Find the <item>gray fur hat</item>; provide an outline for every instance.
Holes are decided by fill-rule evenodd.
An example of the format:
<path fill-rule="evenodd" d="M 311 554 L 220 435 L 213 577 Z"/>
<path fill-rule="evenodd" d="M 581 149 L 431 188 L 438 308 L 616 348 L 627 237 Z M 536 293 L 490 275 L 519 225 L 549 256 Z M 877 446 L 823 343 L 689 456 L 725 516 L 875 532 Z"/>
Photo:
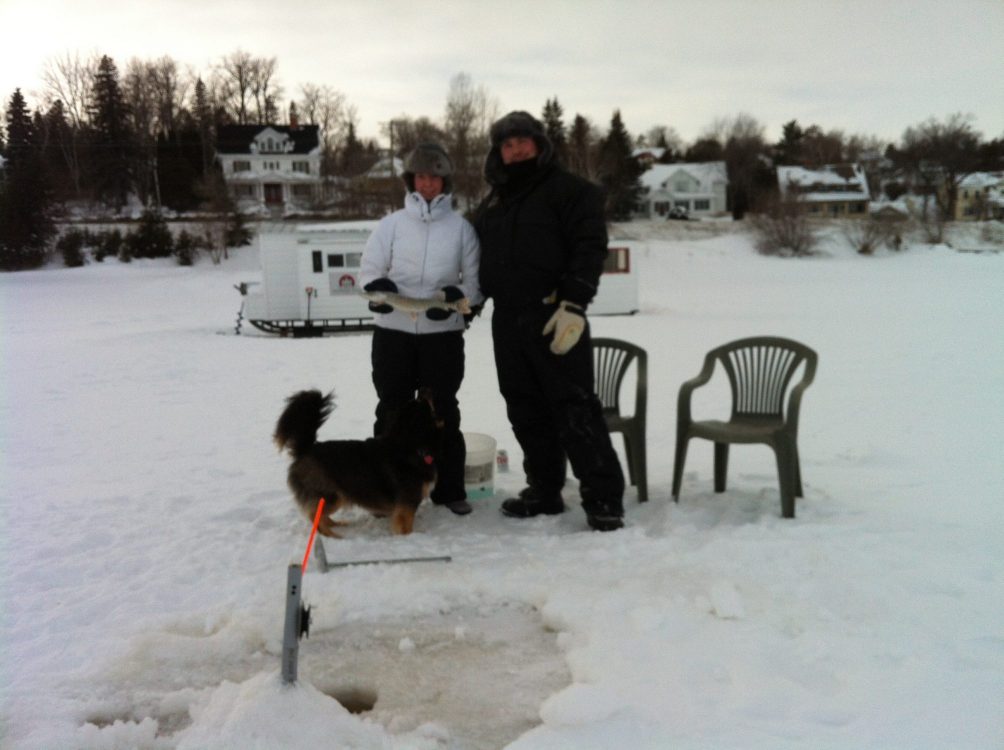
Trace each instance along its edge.
<path fill-rule="evenodd" d="M 418 144 L 405 158 L 403 178 L 409 191 L 415 191 L 414 176 L 419 173 L 429 174 L 442 177 L 444 181 L 444 193 L 452 193 L 452 182 L 453 166 L 449 156 L 446 151 L 439 143 L 427 142 Z"/>

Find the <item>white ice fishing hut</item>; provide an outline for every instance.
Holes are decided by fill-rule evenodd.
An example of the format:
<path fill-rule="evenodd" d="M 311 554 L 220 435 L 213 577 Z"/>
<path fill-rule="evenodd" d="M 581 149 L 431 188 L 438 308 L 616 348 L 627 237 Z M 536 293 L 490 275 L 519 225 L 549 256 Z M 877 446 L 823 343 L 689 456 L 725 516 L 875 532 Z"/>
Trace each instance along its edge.
<path fill-rule="evenodd" d="M 639 311 L 639 301 L 637 269 L 633 255 L 641 250 L 640 244 L 621 240 L 610 240 L 608 244 L 608 253 L 599 285 L 598 293 L 588 308 L 588 313 L 592 315 L 609 315 L 634 314 Z"/>
<path fill-rule="evenodd" d="M 374 316 L 368 309 L 368 301 L 360 295 L 359 277 L 362 255 L 367 239 L 376 226 L 376 220 L 297 226 L 293 231 L 259 233 L 257 238 L 262 274 L 261 288 L 248 288 L 243 314 L 252 325 L 264 331 L 302 336 L 320 335 L 325 331 L 366 329 L 372 325 Z"/>
<path fill-rule="evenodd" d="M 359 277 L 362 255 L 367 240 L 378 221 L 356 221 L 297 226 L 291 231 L 262 232 L 257 237 L 262 275 L 261 285 L 241 284 L 241 292 L 246 294 L 242 316 L 261 331 L 299 336 L 318 336 L 326 332 L 372 328 L 374 316 L 368 309 L 368 301 L 360 295 Z M 638 310 L 638 282 L 632 254 L 637 248 L 635 242 L 611 241 L 599 291 L 589 309 L 590 315 L 635 314 Z"/>

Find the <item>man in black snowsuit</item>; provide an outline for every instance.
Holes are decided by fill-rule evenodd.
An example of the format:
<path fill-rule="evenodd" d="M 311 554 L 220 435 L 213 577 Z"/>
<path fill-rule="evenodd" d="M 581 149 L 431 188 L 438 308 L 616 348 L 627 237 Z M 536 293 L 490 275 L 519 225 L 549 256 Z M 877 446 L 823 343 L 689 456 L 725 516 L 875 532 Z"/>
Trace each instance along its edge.
<path fill-rule="evenodd" d="M 597 186 L 564 170 L 554 160 L 553 148 L 540 123 L 528 113 L 516 111 L 500 119 L 491 127 L 491 147 L 484 170 L 492 191 L 476 212 L 475 226 L 481 243 L 480 283 L 483 294 L 494 299 L 492 330 L 499 383 L 513 431 L 523 450 L 528 487 L 501 505 L 504 515 L 521 518 L 564 512 L 561 491 L 565 481 L 566 456 L 580 484 L 580 494 L 590 528 L 606 531 L 622 528 L 624 477 L 594 393 L 592 352 L 585 310 L 596 293 L 608 247 L 602 192 Z"/>

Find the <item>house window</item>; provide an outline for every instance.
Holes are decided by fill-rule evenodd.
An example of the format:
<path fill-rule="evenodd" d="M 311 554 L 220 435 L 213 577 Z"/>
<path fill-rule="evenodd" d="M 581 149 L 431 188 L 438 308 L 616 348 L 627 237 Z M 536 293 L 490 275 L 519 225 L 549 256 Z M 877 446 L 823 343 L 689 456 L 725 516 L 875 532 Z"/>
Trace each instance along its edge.
<path fill-rule="evenodd" d="M 236 198 L 254 198 L 255 196 L 254 185 L 238 184 L 233 186 L 233 193 Z"/>
<path fill-rule="evenodd" d="M 251 165 L 250 161 L 241 160 L 243 161 L 233 161 L 233 172 L 251 171 Z"/>
<path fill-rule="evenodd" d="M 298 172 L 306 174 L 310 174 L 310 163 L 307 161 L 293 161 L 292 164 L 292 168 L 294 172 Z"/>
<path fill-rule="evenodd" d="M 694 211 L 706 211 L 710 210 L 710 200 L 706 199 L 695 199 L 694 204 Z"/>
<path fill-rule="evenodd" d="M 689 211 L 690 209 L 690 200 L 674 200 L 674 206 L 677 207 L 683 208 Z"/>
<path fill-rule="evenodd" d="M 321 273 L 323 270 L 323 255 L 321 251 L 317 250 L 312 251 L 312 269 L 314 273 Z"/>
<path fill-rule="evenodd" d="M 311 185 L 292 185 L 292 193 L 294 197 L 299 198 L 307 199 L 311 198 L 313 194 Z"/>
<path fill-rule="evenodd" d="M 674 192 L 683 193 L 690 192 L 690 186 L 685 180 L 681 180 L 674 183 L 674 187 L 673 188 Z"/>

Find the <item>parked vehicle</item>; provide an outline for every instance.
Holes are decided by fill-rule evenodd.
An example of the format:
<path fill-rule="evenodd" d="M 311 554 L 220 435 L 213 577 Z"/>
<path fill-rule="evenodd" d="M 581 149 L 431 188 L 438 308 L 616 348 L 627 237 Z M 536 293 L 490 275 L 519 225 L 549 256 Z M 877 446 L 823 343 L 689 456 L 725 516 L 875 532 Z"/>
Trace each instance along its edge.
<path fill-rule="evenodd" d="M 667 219 L 674 220 L 689 220 L 689 212 L 687 208 L 680 206 L 672 206 L 667 213 Z"/>

